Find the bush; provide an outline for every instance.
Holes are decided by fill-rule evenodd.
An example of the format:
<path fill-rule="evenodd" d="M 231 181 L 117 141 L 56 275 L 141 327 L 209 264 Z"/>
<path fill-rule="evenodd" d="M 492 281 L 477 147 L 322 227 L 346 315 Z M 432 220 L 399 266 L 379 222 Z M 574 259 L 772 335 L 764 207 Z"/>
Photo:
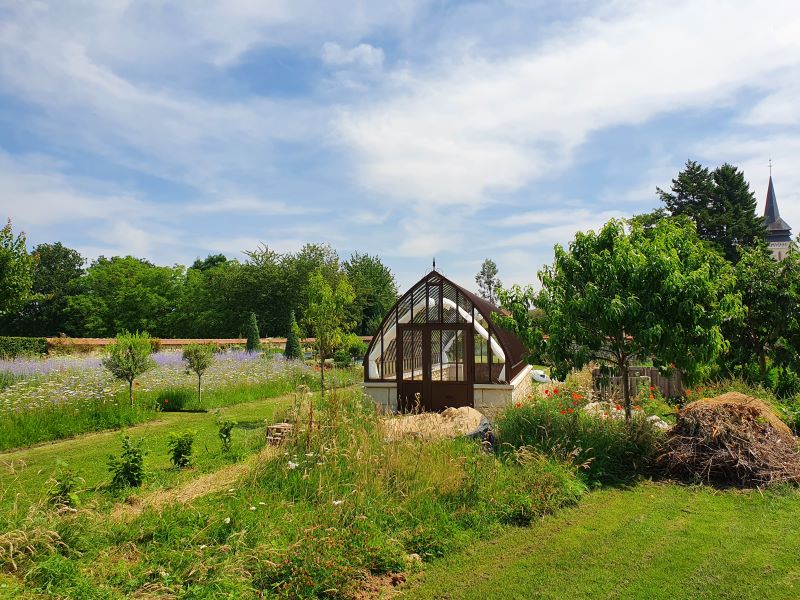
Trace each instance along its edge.
<path fill-rule="evenodd" d="M 0 358 L 14 358 L 20 356 L 42 355 L 47 353 L 48 349 L 48 344 L 46 338 L 32 337 L 12 337 L 0 336 Z"/>
<path fill-rule="evenodd" d="M 250 313 L 246 331 L 246 351 L 250 353 L 257 352 L 260 348 L 260 335 L 257 320 L 255 313 Z"/>
<path fill-rule="evenodd" d="M 230 451 L 232 444 L 232 432 L 237 423 L 235 420 L 227 419 L 218 419 L 218 435 L 222 443 L 222 450 L 226 453 Z"/>
<path fill-rule="evenodd" d="M 120 489 L 126 487 L 139 487 L 143 482 L 145 473 L 143 464 L 145 453 L 142 449 L 143 439 L 140 439 L 137 443 L 132 442 L 130 437 L 125 435 L 122 440 L 122 454 L 118 457 L 113 455 L 109 457 L 108 466 L 109 470 L 112 474 L 111 488 Z"/>
<path fill-rule="evenodd" d="M 178 412 L 185 409 L 187 406 L 191 405 L 195 398 L 195 394 L 191 390 L 183 388 L 169 388 L 158 392 L 157 403 L 159 409 L 164 412 Z"/>
<path fill-rule="evenodd" d="M 178 433 L 170 433 L 168 443 L 168 451 L 171 461 L 176 468 L 183 468 L 189 466 L 191 462 L 192 447 L 196 433 L 192 431 L 186 431 Z"/>
<path fill-rule="evenodd" d="M 345 368 L 349 366 L 352 362 L 352 358 L 349 352 L 344 348 L 340 348 L 334 355 L 333 359 L 335 365 L 339 368 Z"/>
<path fill-rule="evenodd" d="M 625 482 L 648 471 L 654 463 L 664 436 L 646 420 L 643 414 L 636 414 L 630 423 L 612 418 L 603 419 L 589 415 L 580 410 L 562 410 L 554 401 L 540 400 L 532 403 L 512 406 L 505 410 L 497 420 L 498 438 L 498 449 L 501 454 L 507 454 L 523 447 L 529 447 L 550 456 L 565 460 L 571 460 L 582 467 L 586 481 L 592 484 Z"/>
<path fill-rule="evenodd" d="M 48 497 L 51 503 L 57 506 L 66 506 L 75 507 L 79 505 L 78 487 L 83 480 L 79 477 L 64 463 L 60 461 L 58 463 L 59 471 L 51 480 L 52 485 L 48 492 Z"/>
<path fill-rule="evenodd" d="M 773 389 L 776 396 L 781 399 L 788 399 L 796 397 L 800 394 L 800 376 L 789 368 L 783 367 L 778 370 L 777 380 Z"/>

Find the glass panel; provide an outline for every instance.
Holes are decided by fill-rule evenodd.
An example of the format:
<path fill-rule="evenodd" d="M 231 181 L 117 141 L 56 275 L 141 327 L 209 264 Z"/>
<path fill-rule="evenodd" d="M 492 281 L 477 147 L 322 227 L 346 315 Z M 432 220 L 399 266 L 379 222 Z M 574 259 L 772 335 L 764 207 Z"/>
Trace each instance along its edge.
<path fill-rule="evenodd" d="M 422 361 L 423 350 L 422 335 L 422 331 L 416 330 L 407 330 L 403 332 L 402 360 L 403 368 L 402 379 L 406 381 L 419 380 L 423 380 Z"/>
<path fill-rule="evenodd" d="M 507 382 L 505 363 L 503 359 L 497 352 L 493 351 L 492 354 L 492 358 L 491 373 L 492 383 L 498 383 L 503 384 Z M 497 340 L 493 335 L 489 338 L 496 344 L 498 344 Z"/>
<path fill-rule="evenodd" d="M 475 372 L 475 379 L 476 383 L 490 383 L 488 359 L 488 341 L 476 332 L 474 335 L 474 350 Z"/>
<path fill-rule="evenodd" d="M 465 381 L 465 365 L 464 358 L 466 354 L 466 336 L 462 330 L 446 330 L 442 332 L 442 366 L 441 370 L 442 376 L 442 381 Z"/>
<path fill-rule="evenodd" d="M 445 282 L 443 288 L 444 297 L 443 306 L 443 316 L 442 321 L 445 323 L 450 323 L 463 322 L 464 318 L 458 312 L 455 307 L 457 303 L 457 292 L 455 287 L 448 282 Z"/>
<path fill-rule="evenodd" d="M 430 375 L 431 381 L 441 381 L 442 379 L 443 356 L 442 347 L 442 330 L 431 330 L 431 354 Z"/>
<path fill-rule="evenodd" d="M 473 304 L 463 293 L 459 292 L 458 295 L 458 305 L 462 308 L 464 313 L 468 315 L 473 314 Z M 459 317 L 459 322 L 464 322 L 465 320 L 461 314 Z M 476 318 L 479 314 L 476 309 L 475 312 Z"/>
<path fill-rule="evenodd" d="M 441 286 L 431 284 L 429 285 L 428 318 L 428 322 L 433 323 L 438 323 L 442 322 L 442 316 L 440 311 L 441 307 Z"/>
<path fill-rule="evenodd" d="M 426 286 L 425 282 L 423 282 L 415 288 L 412 295 L 413 309 L 413 316 L 412 323 L 425 323 L 427 314 L 425 308 L 425 302 Z"/>

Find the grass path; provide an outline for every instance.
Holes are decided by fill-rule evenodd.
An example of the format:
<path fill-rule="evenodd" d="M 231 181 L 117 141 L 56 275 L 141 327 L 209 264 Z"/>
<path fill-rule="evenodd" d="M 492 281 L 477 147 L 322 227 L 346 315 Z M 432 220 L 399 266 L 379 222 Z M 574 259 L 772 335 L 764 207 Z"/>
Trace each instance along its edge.
<path fill-rule="evenodd" d="M 276 411 L 291 404 L 291 395 L 257 400 L 220 409 L 220 415 L 237 420 L 238 426 L 233 430 L 234 443 L 232 454 L 222 455 L 217 432 L 216 415 L 212 413 L 163 413 L 156 419 L 123 430 L 134 439 L 143 438 L 147 454 L 145 464 L 148 474 L 145 484 L 133 494 L 141 496 L 178 485 L 186 481 L 230 465 L 233 457 L 243 458 L 260 450 L 264 442 L 264 420 L 273 418 Z M 43 499 L 49 486 L 47 482 L 57 470 L 59 461 L 63 461 L 84 480 L 82 496 L 86 502 L 101 510 L 107 509 L 122 498 L 102 489 L 111 480 L 106 464 L 109 454 L 119 454 L 122 434 L 119 430 L 85 435 L 70 439 L 0 454 L 0 511 L 15 517 L 22 517 L 30 506 Z M 169 432 L 191 430 L 196 432 L 192 468 L 180 471 L 171 468 L 167 452 Z"/>
<path fill-rule="evenodd" d="M 631 489 L 602 490 L 589 494 L 578 507 L 560 513 L 529 529 L 515 529 L 497 538 L 429 566 L 422 574 L 412 577 L 402 594 L 409 598 L 510 598 L 579 599 L 584 598 L 647 599 L 787 599 L 800 597 L 800 495 L 795 491 L 761 494 L 756 492 L 720 491 L 663 484 L 643 484 Z"/>

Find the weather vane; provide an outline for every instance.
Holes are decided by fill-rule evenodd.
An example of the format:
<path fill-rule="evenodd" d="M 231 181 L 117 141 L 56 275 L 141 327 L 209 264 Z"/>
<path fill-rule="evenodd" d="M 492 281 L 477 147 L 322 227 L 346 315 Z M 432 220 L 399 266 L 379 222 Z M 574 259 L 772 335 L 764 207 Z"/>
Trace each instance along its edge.
<path fill-rule="evenodd" d="M 772 161 L 770 157 L 769 162 L 769 166 L 770 178 L 772 174 Z"/>
<path fill-rule="evenodd" d="M 432 268 L 435 272 L 436 268 L 436 261 L 434 256 L 433 259 L 432 264 Z"/>

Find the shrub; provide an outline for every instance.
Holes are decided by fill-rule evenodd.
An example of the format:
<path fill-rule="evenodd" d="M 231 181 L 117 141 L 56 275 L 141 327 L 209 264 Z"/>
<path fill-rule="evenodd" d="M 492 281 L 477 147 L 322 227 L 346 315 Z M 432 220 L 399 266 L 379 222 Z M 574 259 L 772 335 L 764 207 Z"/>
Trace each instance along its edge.
<path fill-rule="evenodd" d="M 246 351 L 249 353 L 257 352 L 260 348 L 260 336 L 256 314 L 251 312 L 248 321 L 246 331 Z"/>
<path fill-rule="evenodd" d="M 800 392 L 800 376 L 795 372 L 789 368 L 783 367 L 778 370 L 777 380 L 773 389 L 776 396 L 781 399 L 787 399 L 796 397 Z"/>
<path fill-rule="evenodd" d="M 187 364 L 187 372 L 194 372 L 198 378 L 197 397 L 199 406 L 202 406 L 201 384 L 202 376 L 206 370 L 210 367 L 213 362 L 216 349 L 213 344 L 190 344 L 183 349 L 182 358 Z"/>
<path fill-rule="evenodd" d="M 302 359 L 302 351 L 300 345 L 300 330 L 296 320 L 294 311 L 291 311 L 290 326 L 284 352 L 284 356 L 288 359 Z"/>
<path fill-rule="evenodd" d="M 156 402 L 159 409 L 164 412 L 179 412 L 191 404 L 195 397 L 193 390 L 182 388 L 169 388 L 164 390 L 159 391 Z"/>
<path fill-rule="evenodd" d="M 350 354 L 346 348 L 340 348 L 334 355 L 333 359 L 336 366 L 340 368 L 346 368 L 351 364 L 352 358 Z"/>
<path fill-rule="evenodd" d="M 122 439 L 122 454 L 118 457 L 111 455 L 108 462 L 108 467 L 112 475 L 111 487 L 117 489 L 128 487 L 139 487 L 142 483 L 144 479 L 144 459 L 145 453 L 142 449 L 143 439 L 141 439 L 135 444 L 127 434 Z"/>
<path fill-rule="evenodd" d="M 133 407 L 133 385 L 135 378 L 156 365 L 151 356 L 153 347 L 151 338 L 146 332 L 140 333 L 132 333 L 124 332 L 116 337 L 116 341 L 108 347 L 106 356 L 102 359 L 102 364 L 118 379 L 127 381 L 129 385 L 129 400 Z"/>
<path fill-rule="evenodd" d="M 222 443 L 222 450 L 226 453 L 230 451 L 232 444 L 232 432 L 237 423 L 235 420 L 227 419 L 218 419 L 218 435 Z"/>
<path fill-rule="evenodd" d="M 564 460 L 572 460 L 583 467 L 586 480 L 591 484 L 621 482 L 629 480 L 647 471 L 653 464 L 664 436 L 648 422 L 640 412 L 629 422 L 610 418 L 604 419 L 589 415 L 580 410 L 562 410 L 555 401 L 541 400 L 532 403 L 513 406 L 505 410 L 497 420 L 499 453 L 507 454 L 525 446 Z"/>
<path fill-rule="evenodd" d="M 59 471 L 51 480 L 52 485 L 48 491 L 48 497 L 51 503 L 57 506 L 67 506 L 74 507 L 79 505 L 78 487 L 83 480 L 74 473 L 65 463 L 58 461 Z"/>
<path fill-rule="evenodd" d="M 14 358 L 20 356 L 42 355 L 47 353 L 48 347 L 46 338 L 32 337 L 12 337 L 0 336 L 0 358 Z"/>
<path fill-rule="evenodd" d="M 186 431 L 178 433 L 170 433 L 168 441 L 168 452 L 171 461 L 176 468 L 183 468 L 189 466 L 191 462 L 192 447 L 196 433 L 192 431 Z"/>

